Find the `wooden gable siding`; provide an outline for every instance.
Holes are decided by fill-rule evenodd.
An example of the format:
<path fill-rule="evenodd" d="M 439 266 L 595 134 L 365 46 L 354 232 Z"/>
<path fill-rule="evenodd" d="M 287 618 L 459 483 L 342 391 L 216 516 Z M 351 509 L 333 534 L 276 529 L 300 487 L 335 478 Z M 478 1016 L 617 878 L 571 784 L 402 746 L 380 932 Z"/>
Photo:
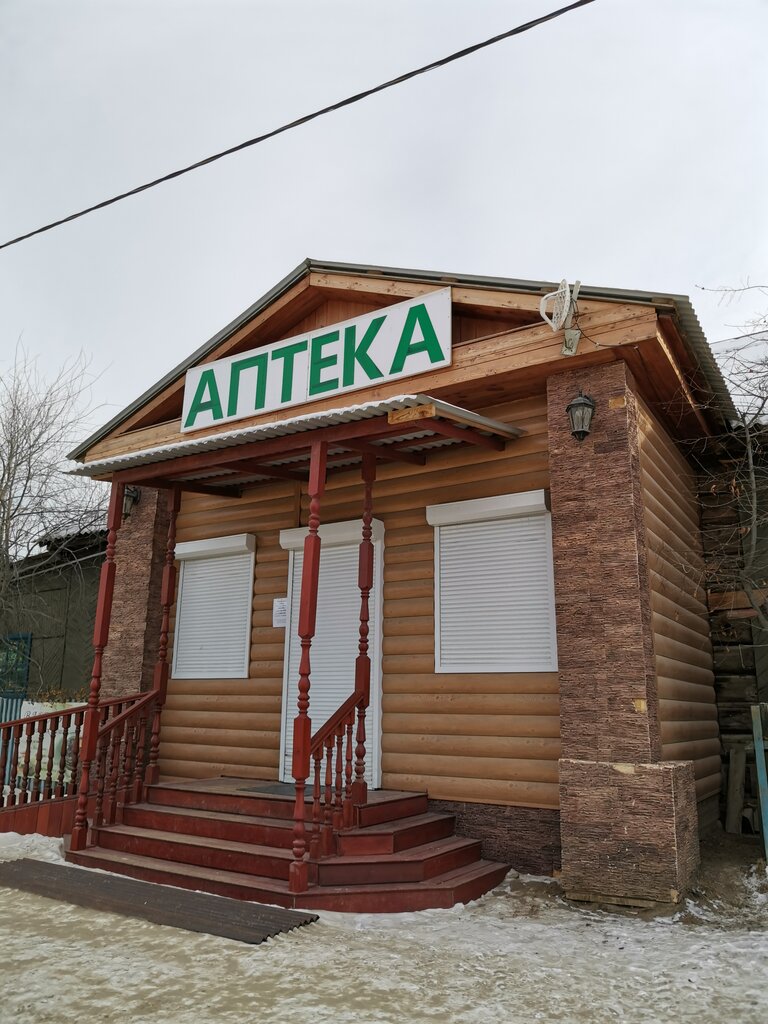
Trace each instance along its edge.
<path fill-rule="evenodd" d="M 709 620 L 704 584 L 705 576 L 695 474 L 646 406 L 640 405 L 640 457 L 651 594 L 651 603 L 663 760 L 693 760 L 695 768 L 697 795 L 700 802 L 719 794 L 721 761 Z"/>
<path fill-rule="evenodd" d="M 559 705 L 557 673 L 434 674 L 434 540 L 424 512 L 426 505 L 548 487 L 546 404 L 543 396 L 482 409 L 487 415 L 519 425 L 529 432 L 502 452 L 448 449 L 430 456 L 425 467 L 380 463 L 374 494 L 374 514 L 385 522 L 382 741 L 383 787 L 410 790 L 428 789 L 432 798 L 550 808 L 558 807 Z M 185 495 L 178 521 L 178 540 L 193 540 L 224 533 L 253 532 L 257 537 L 250 680 L 171 680 L 162 731 L 161 770 L 168 775 L 195 777 L 223 773 L 275 780 L 278 772 L 284 631 L 271 628 L 272 599 L 286 594 L 288 554 L 278 546 L 279 529 L 306 522 L 306 496 L 293 484 L 272 484 L 253 490 L 237 502 Z M 332 475 L 322 504 L 323 522 L 358 519 L 363 496 L 358 469 Z"/>
<path fill-rule="evenodd" d="M 468 317 L 454 308 L 454 346 L 451 366 L 297 406 L 263 414 L 224 425 L 224 429 L 261 424 L 403 394 L 423 392 L 457 402 L 460 396 L 478 389 L 509 398 L 543 391 L 553 363 L 562 362 L 562 333 L 554 334 L 546 323 L 522 327 L 514 320 L 506 324 L 503 318 Z M 612 361 L 618 357 L 614 349 L 657 339 L 656 311 L 638 305 L 605 303 L 595 303 L 597 310 L 583 313 L 580 324 L 591 340 L 569 363 L 569 367 Z M 124 425 L 88 449 L 86 462 L 156 446 L 221 433 L 221 425 L 182 434 L 180 430 L 181 393 L 178 389 L 175 418 L 129 429 Z M 247 347 L 286 338 L 338 322 L 383 306 L 380 301 L 366 304 L 338 300 L 324 304 L 276 336 L 249 338 Z M 151 418 L 151 401 L 145 419 Z"/>

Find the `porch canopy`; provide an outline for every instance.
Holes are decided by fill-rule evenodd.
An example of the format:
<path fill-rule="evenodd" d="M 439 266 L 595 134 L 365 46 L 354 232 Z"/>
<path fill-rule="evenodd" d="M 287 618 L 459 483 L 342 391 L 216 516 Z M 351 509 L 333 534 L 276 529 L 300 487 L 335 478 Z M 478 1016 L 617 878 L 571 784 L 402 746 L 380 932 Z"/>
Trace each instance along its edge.
<path fill-rule="evenodd" d="M 325 442 L 328 469 L 347 468 L 363 462 L 365 456 L 387 461 L 425 464 L 428 452 L 450 445 L 465 444 L 502 451 L 507 442 L 525 433 L 520 429 L 425 395 L 405 395 L 207 435 L 86 463 L 71 470 L 72 474 L 135 484 L 237 498 L 245 486 L 275 478 L 308 481 L 311 449 L 315 442 Z"/>

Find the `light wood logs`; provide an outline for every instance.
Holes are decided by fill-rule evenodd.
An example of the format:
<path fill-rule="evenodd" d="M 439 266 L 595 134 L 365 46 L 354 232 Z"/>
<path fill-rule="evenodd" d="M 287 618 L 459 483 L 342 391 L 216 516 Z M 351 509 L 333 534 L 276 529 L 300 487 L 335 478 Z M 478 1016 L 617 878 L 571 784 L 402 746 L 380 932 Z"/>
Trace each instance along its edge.
<path fill-rule="evenodd" d="M 374 514 L 385 522 L 383 674 L 383 784 L 402 789 L 429 789 L 435 797 L 557 807 L 557 760 L 559 756 L 558 673 L 434 674 L 434 534 L 426 522 L 425 505 L 547 486 L 546 413 L 542 397 L 494 405 L 486 414 L 524 428 L 529 433 L 500 452 L 445 448 L 430 455 L 425 467 L 380 463 L 374 493 Z M 284 630 L 272 628 L 272 600 L 286 595 L 289 554 L 278 545 L 278 529 L 306 523 L 306 493 L 292 483 L 275 482 L 247 490 L 238 501 L 185 493 L 178 520 L 179 541 L 195 540 L 222 533 L 252 532 L 257 538 L 249 680 L 170 680 L 162 752 L 164 772 L 184 777 L 261 772 L 262 778 L 277 778 L 281 720 Z M 362 496 L 358 468 L 330 476 L 324 499 L 324 521 L 357 520 Z M 445 776 L 452 761 L 456 779 Z"/>
<path fill-rule="evenodd" d="M 720 784 L 719 765 L 720 748 L 708 614 L 704 590 L 704 565 L 698 519 L 694 473 L 646 407 L 640 407 L 640 454 L 645 530 L 647 543 L 662 752 L 664 760 L 693 760 L 699 801 L 718 793 Z"/>

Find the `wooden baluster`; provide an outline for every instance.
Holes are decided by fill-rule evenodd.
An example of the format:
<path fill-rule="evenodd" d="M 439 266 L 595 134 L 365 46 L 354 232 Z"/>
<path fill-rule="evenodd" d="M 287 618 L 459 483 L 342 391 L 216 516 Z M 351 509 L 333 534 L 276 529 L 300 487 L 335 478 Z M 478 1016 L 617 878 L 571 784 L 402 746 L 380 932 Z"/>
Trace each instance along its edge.
<path fill-rule="evenodd" d="M 129 721 L 126 725 L 125 739 L 122 752 L 118 780 L 117 805 L 118 810 L 117 821 L 122 823 L 123 817 L 123 809 L 125 805 L 132 802 L 131 793 L 134 766 L 135 748 L 137 725 L 136 721 Z"/>
<path fill-rule="evenodd" d="M 29 797 L 30 801 L 39 801 L 41 794 L 41 782 L 43 763 L 43 739 L 46 726 L 45 720 L 41 719 L 37 724 L 36 728 L 37 740 L 37 744 L 34 768 Z"/>
<path fill-rule="evenodd" d="M 151 704 L 149 708 L 145 708 L 141 710 L 137 730 L 137 740 L 132 789 L 132 802 L 139 802 L 143 797 L 144 793 L 145 769 L 147 761 L 147 735 L 148 715 L 151 711 Z"/>
<path fill-rule="evenodd" d="M 0 727 L 0 810 L 6 806 L 6 796 L 5 792 L 6 782 L 6 776 L 9 765 L 9 755 L 12 744 L 11 729 L 6 727 Z"/>
<path fill-rule="evenodd" d="M 353 799 L 356 804 L 363 804 L 367 802 L 367 784 L 365 780 L 366 725 L 365 720 L 366 706 L 362 702 L 357 709 L 358 716 L 357 721 L 355 756 L 355 780 L 353 784 Z"/>
<path fill-rule="evenodd" d="M 313 753 L 313 796 L 312 819 L 312 828 L 309 846 L 309 855 L 311 859 L 318 859 L 320 855 L 321 791 L 322 747 L 320 747 Z"/>
<path fill-rule="evenodd" d="M 32 743 L 32 739 L 34 732 L 34 723 L 28 721 L 24 727 L 25 748 L 20 786 L 20 796 L 19 801 L 22 805 L 29 802 L 29 795 L 28 788 L 30 773 L 30 762 Z"/>
<path fill-rule="evenodd" d="M 343 818 L 344 828 L 352 827 L 354 819 L 352 793 L 353 758 L 353 738 L 354 710 L 346 721 L 345 732 L 345 766 L 344 770 L 345 778 L 344 795 Z"/>
<path fill-rule="evenodd" d="M 67 795 L 71 795 L 77 791 L 79 778 L 81 755 L 81 733 L 85 715 L 85 711 L 78 711 L 75 716 L 75 727 L 71 753 L 70 764 L 69 766 L 70 776 L 67 786 Z"/>
<path fill-rule="evenodd" d="M 332 786 L 333 772 L 333 734 L 326 736 L 324 743 L 325 781 L 323 815 L 323 823 L 321 843 L 322 856 L 327 857 L 333 853 L 333 790 Z"/>
<path fill-rule="evenodd" d="M 103 737 L 98 737 L 94 760 L 95 765 L 96 787 L 93 821 L 94 827 L 98 827 L 104 824 L 103 810 L 108 747 L 108 741 Z"/>
<path fill-rule="evenodd" d="M 53 792 L 56 798 L 60 798 L 64 796 L 66 782 L 67 752 L 68 738 L 71 722 L 73 717 L 71 713 L 64 713 L 61 717 L 61 746 L 56 779 Z"/>
<path fill-rule="evenodd" d="M 153 706 L 152 724 L 150 740 L 150 747 L 146 777 L 147 784 L 154 784 L 159 777 L 159 743 L 161 720 L 161 706 L 156 703 Z"/>
<path fill-rule="evenodd" d="M 42 789 L 41 799 L 48 799 L 52 796 L 53 782 L 53 776 L 55 745 L 58 728 L 60 720 L 58 716 L 47 721 L 47 734 L 49 738 L 49 743 L 46 769 L 46 773 Z"/>
<path fill-rule="evenodd" d="M 115 776 L 114 805 L 112 816 L 112 822 L 121 823 L 123 819 L 123 809 L 125 802 L 125 791 L 126 763 L 129 756 L 129 750 L 131 742 L 131 734 L 133 726 L 131 720 L 126 720 L 120 730 L 118 746 L 118 753 Z"/>
<path fill-rule="evenodd" d="M 180 490 L 172 487 L 167 494 L 169 516 L 164 567 L 161 588 L 161 606 L 162 610 L 157 659 L 155 665 L 153 681 L 153 688 L 157 695 L 156 711 L 152 734 L 152 743 L 146 782 L 155 785 L 159 779 L 159 741 L 162 710 L 166 699 L 169 670 L 168 653 L 168 645 L 170 626 L 170 615 L 175 597 L 176 583 L 175 553 L 177 516 L 180 506 Z"/>
<path fill-rule="evenodd" d="M 125 727 L 125 722 L 118 728 L 113 728 L 110 732 L 110 739 L 107 760 L 107 764 L 106 815 L 107 824 L 114 824 L 116 819 L 117 788 L 119 773 L 119 765 L 123 741 L 123 731 Z"/>
<path fill-rule="evenodd" d="M 343 759 L 343 746 L 344 728 L 343 723 L 339 723 L 335 732 L 335 742 L 336 754 L 333 820 L 333 827 L 335 831 L 339 831 L 343 826 L 343 786 L 342 781 Z"/>
<path fill-rule="evenodd" d="M 19 781 L 19 760 L 21 756 L 22 723 L 19 723 L 12 727 L 12 737 L 8 769 L 9 783 L 8 806 L 17 806 L 17 792 Z"/>
<path fill-rule="evenodd" d="M 289 888 L 291 892 L 304 892 L 308 886 L 308 867 L 305 857 L 306 850 L 305 813 L 305 788 L 310 766 L 311 720 L 308 713 L 310 702 L 310 650 L 315 631 L 320 557 L 320 504 L 325 485 L 326 473 L 327 446 L 326 442 L 314 441 L 311 448 L 308 490 L 310 501 L 309 509 L 308 532 L 304 542 L 304 550 L 298 631 L 301 643 L 297 703 L 298 711 L 293 724 L 292 774 L 295 784 L 293 853 L 294 859 L 290 867 Z"/>
<path fill-rule="evenodd" d="M 364 454 L 362 469 L 364 492 L 362 523 L 362 538 L 359 550 L 358 584 L 361 595 L 358 655 L 355 666 L 355 691 L 358 698 L 357 711 L 358 715 L 355 758 L 355 780 L 353 784 L 353 800 L 359 805 L 367 802 L 367 784 L 365 778 L 365 761 L 366 745 L 365 716 L 370 698 L 370 682 L 371 670 L 369 654 L 369 597 L 373 585 L 374 551 L 372 540 L 372 493 L 376 470 L 375 456 Z"/>
<path fill-rule="evenodd" d="M 121 523 L 124 487 L 121 483 L 113 482 L 111 491 L 107 522 L 108 530 L 105 560 L 101 568 L 94 633 L 94 659 L 89 691 L 88 705 L 83 730 L 83 748 L 81 754 L 81 770 L 78 791 L 78 803 L 70 844 L 72 851 L 85 849 L 88 837 L 88 826 L 87 815 L 90 785 L 91 765 L 97 748 L 100 716 L 99 709 L 103 655 L 108 641 L 115 576 L 115 552 L 118 530 Z"/>

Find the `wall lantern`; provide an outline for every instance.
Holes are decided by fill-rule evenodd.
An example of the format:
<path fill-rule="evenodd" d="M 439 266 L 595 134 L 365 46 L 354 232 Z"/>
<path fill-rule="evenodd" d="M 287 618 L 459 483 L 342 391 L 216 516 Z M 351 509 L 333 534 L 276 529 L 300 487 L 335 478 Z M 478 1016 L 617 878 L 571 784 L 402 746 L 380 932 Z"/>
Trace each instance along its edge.
<path fill-rule="evenodd" d="M 133 508 L 139 502 L 141 494 L 141 488 L 134 485 L 127 485 L 124 490 L 122 513 L 123 520 L 127 519 L 130 515 Z"/>
<path fill-rule="evenodd" d="M 582 442 L 590 432 L 590 427 L 596 404 L 594 400 L 580 391 L 578 396 L 567 405 L 566 412 L 569 417 L 572 435 Z"/>

